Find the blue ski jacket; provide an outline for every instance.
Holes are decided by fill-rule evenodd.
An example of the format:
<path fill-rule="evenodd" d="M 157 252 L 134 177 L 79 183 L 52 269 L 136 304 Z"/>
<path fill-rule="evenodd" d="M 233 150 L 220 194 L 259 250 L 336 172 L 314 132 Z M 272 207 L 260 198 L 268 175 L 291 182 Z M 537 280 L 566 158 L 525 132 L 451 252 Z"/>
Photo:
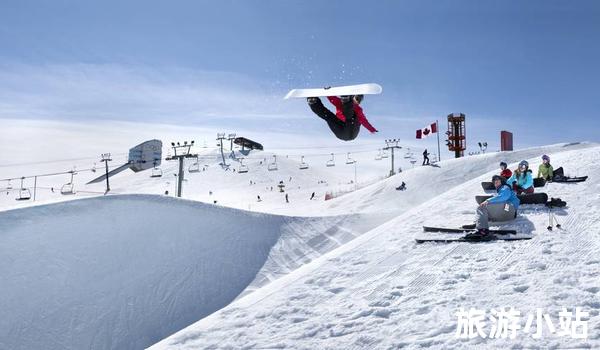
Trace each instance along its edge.
<path fill-rule="evenodd" d="M 509 186 L 511 186 L 516 182 L 518 186 L 519 186 L 524 189 L 527 189 L 533 186 L 533 177 L 530 171 L 526 171 L 525 173 L 518 174 L 517 170 L 513 174 L 506 182 Z"/>
<path fill-rule="evenodd" d="M 509 203 L 513 205 L 516 211 L 520 205 L 520 201 L 517 196 L 512 190 L 510 186 L 503 184 L 497 191 L 497 195 L 487 200 L 489 204 L 496 204 Z"/>

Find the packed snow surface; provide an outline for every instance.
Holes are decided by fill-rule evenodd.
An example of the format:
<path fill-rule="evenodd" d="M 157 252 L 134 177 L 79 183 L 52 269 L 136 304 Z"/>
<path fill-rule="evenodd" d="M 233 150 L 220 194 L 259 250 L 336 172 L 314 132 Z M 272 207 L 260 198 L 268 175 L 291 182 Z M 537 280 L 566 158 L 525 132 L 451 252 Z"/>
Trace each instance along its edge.
<path fill-rule="evenodd" d="M 150 178 L 147 173 L 124 172 L 111 179 L 113 192 L 134 194 L 80 199 L 102 193 L 103 184 L 86 186 L 75 196 L 60 196 L 45 187 L 38 202 L 16 202 L 11 194 L 0 197 L 3 209 L 19 208 L 0 212 L 0 308 L 6 312 L 0 323 L 0 348 L 19 349 L 134 349 L 147 347 L 172 334 L 152 347 L 157 349 L 234 348 L 384 348 L 432 346 L 437 348 L 486 347 L 600 347 L 600 273 L 599 165 L 600 146 L 578 142 L 447 160 L 425 168 L 402 163 L 403 172 L 387 179 L 378 174 L 389 172 L 389 161 L 375 161 L 371 153 L 352 155 L 359 162 L 328 167 L 311 162 L 309 169 L 299 170 L 300 157 L 277 156 L 278 171 L 268 171 L 271 154 L 264 153 L 244 161 L 251 171 L 239 174 L 239 159 L 232 158 L 229 172 L 220 167 L 221 154 L 207 149 L 202 156 L 203 171 L 185 174 L 184 200 L 163 196 L 164 190 L 174 191 L 174 164 L 163 165 L 163 178 Z M 550 184 L 539 190 L 568 201 L 569 207 L 555 211 L 564 228 L 547 233 L 548 214 L 542 206 L 522 206 L 518 220 L 505 226 L 534 237 L 528 241 L 475 244 L 414 244 L 414 238 L 424 236 L 421 225 L 459 226 L 472 220 L 475 208 L 474 196 L 483 193 L 479 182 L 489 180 L 502 159 L 512 167 L 522 159 L 528 159 L 535 171 L 541 154 L 549 154 L 555 167 L 562 165 L 568 175 L 590 175 L 587 182 L 576 184 Z M 512 306 L 525 313 L 539 307 L 554 313 L 561 307 L 581 307 L 590 313 L 588 339 L 578 340 L 550 336 L 537 340 L 525 335 L 513 340 L 459 340 L 454 337 L 458 307 L 487 309 Z M 97 175 L 90 172 L 79 174 L 81 183 Z M 407 185 L 407 191 L 394 190 L 403 180 Z M 325 193 L 334 193 L 335 199 L 324 201 Z M 280 180 L 285 184 L 285 192 L 277 191 Z"/>
<path fill-rule="evenodd" d="M 473 172 L 465 171 L 455 174 L 464 178 L 463 183 L 416 207 L 278 280 L 238 300 L 219 311 L 155 345 L 150 349 L 201 349 L 210 348 L 377 349 L 429 347 L 443 349 L 466 348 L 600 348 L 600 164 L 594 160 L 600 159 L 600 147 L 550 154 L 554 164 L 590 176 L 587 182 L 575 184 L 551 183 L 541 190 L 567 201 L 568 207 L 555 210 L 563 229 L 547 232 L 548 214 L 544 206 L 522 206 L 518 219 L 502 227 L 517 229 L 520 235 L 532 235 L 532 240 L 510 242 L 438 244 L 415 244 L 414 238 L 430 235 L 422 232 L 422 225 L 458 226 L 472 220 L 475 207 L 474 195 L 482 193 L 480 182 L 489 179 L 493 173 L 472 177 Z M 559 331 L 558 311 L 580 307 L 587 313 L 588 337 L 580 340 L 551 333 L 546 329 L 541 339 L 534 339 L 531 333 L 520 332 L 515 339 L 460 339 L 456 338 L 457 320 L 455 313 L 461 308 L 487 310 L 513 307 L 524 315 L 535 312 L 538 307 L 553 317 L 554 325 Z M 473 159 L 464 159 L 464 169 L 468 170 Z"/>

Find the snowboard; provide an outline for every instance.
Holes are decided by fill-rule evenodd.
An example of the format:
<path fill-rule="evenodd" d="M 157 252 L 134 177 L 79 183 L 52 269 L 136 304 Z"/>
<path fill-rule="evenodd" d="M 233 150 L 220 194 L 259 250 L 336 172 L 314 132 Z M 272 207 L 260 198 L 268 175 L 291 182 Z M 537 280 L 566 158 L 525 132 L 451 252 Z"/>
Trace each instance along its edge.
<path fill-rule="evenodd" d="M 379 94 L 383 91 L 380 85 L 373 83 L 367 83 L 369 84 L 364 84 L 322 88 L 300 89 L 294 89 L 288 92 L 284 99 L 296 98 L 319 97 L 353 95 L 360 95 Z"/>
<path fill-rule="evenodd" d="M 520 195 L 516 196 L 520 199 L 520 204 L 545 204 L 548 200 L 548 195 L 545 193 L 534 193 L 532 194 Z M 492 197 L 491 195 L 479 195 L 475 197 L 478 204 L 480 204 L 484 201 Z"/>
<path fill-rule="evenodd" d="M 544 187 L 546 183 L 546 180 L 542 178 L 533 178 L 534 184 L 533 184 L 535 188 L 542 187 Z M 483 182 L 481 183 L 483 190 L 488 191 L 494 191 L 496 190 L 493 184 L 493 182 Z"/>
<path fill-rule="evenodd" d="M 553 180 L 553 182 L 558 183 L 572 183 L 583 182 L 587 180 L 588 176 L 584 176 L 582 177 L 555 177 Z"/>

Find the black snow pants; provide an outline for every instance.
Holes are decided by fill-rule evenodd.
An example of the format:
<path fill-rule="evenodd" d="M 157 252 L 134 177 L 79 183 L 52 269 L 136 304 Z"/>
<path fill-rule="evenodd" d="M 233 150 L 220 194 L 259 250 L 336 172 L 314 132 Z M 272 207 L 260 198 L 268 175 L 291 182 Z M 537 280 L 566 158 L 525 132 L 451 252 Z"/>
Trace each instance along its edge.
<path fill-rule="evenodd" d="M 342 121 L 332 112 L 324 106 L 320 99 L 317 98 L 315 102 L 309 104 L 312 111 L 318 116 L 327 122 L 328 126 L 338 139 L 349 141 L 353 140 L 358 136 L 360 129 L 360 124 L 354 112 L 353 100 L 351 99 L 343 104 L 343 113 L 347 121 Z"/>

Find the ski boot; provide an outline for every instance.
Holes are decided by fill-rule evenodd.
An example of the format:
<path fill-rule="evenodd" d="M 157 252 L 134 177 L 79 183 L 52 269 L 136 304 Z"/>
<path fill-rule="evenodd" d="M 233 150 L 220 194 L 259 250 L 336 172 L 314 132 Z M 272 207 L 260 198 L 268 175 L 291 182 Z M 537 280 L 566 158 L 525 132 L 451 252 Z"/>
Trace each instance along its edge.
<path fill-rule="evenodd" d="M 319 102 L 321 100 L 317 97 L 307 97 L 307 101 L 309 105 L 312 105 Z"/>
<path fill-rule="evenodd" d="M 485 228 L 480 228 L 482 229 L 479 229 L 475 232 L 470 233 L 465 236 L 464 239 L 476 241 L 488 241 L 494 239 L 493 235 L 489 233 L 489 230 Z"/>
<path fill-rule="evenodd" d="M 352 101 L 354 96 L 352 95 L 343 95 L 345 96 L 340 96 L 341 102 L 343 103 L 347 103 L 351 101 Z"/>

